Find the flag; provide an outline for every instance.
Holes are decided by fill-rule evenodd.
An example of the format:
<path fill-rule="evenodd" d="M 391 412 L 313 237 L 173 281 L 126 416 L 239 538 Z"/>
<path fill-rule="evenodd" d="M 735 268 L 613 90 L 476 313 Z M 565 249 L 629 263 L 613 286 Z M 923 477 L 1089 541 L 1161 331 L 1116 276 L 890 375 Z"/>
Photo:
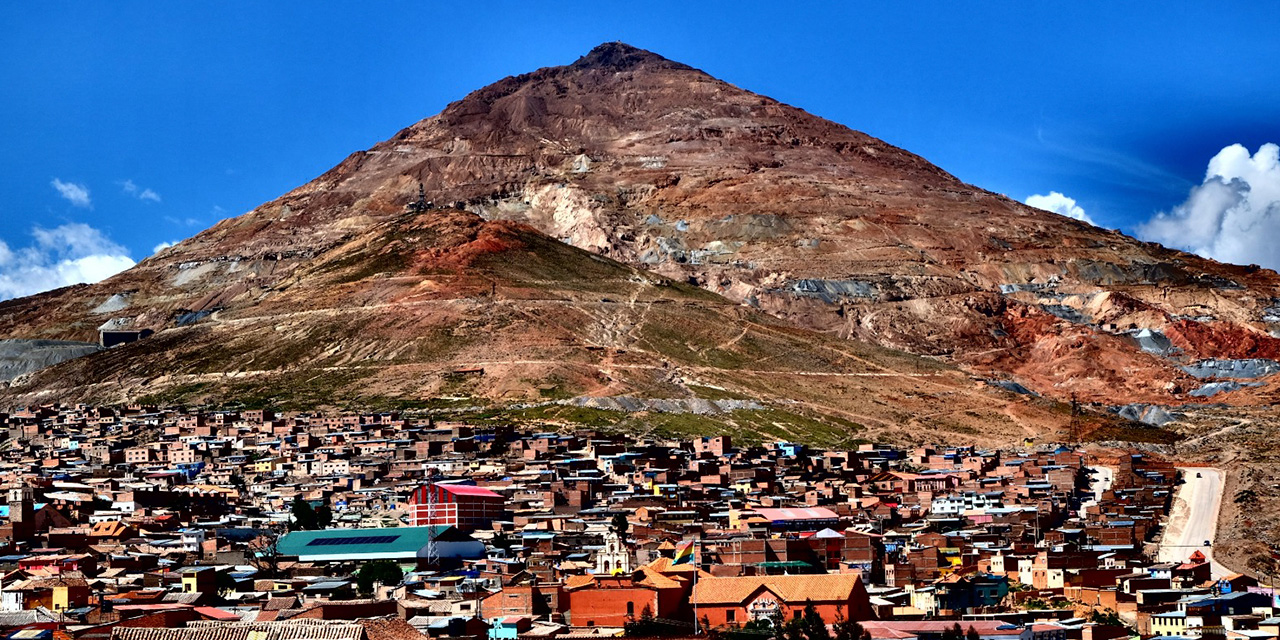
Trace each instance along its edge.
<path fill-rule="evenodd" d="M 677 545 L 672 564 L 693 563 L 693 551 L 694 541 L 683 541 Z"/>

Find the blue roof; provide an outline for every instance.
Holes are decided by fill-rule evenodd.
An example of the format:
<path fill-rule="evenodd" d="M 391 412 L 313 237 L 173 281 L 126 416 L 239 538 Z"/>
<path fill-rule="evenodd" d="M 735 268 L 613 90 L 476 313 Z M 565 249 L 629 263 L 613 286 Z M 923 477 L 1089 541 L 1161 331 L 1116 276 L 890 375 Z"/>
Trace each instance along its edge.
<path fill-rule="evenodd" d="M 329 529 L 317 531 L 293 531 L 280 538 L 278 545 L 279 553 L 283 555 L 296 556 L 303 560 L 395 558 L 415 558 L 420 550 L 426 547 L 432 534 L 438 535 L 452 528 L 447 526 L 426 527 L 400 527 L 365 529 Z"/>

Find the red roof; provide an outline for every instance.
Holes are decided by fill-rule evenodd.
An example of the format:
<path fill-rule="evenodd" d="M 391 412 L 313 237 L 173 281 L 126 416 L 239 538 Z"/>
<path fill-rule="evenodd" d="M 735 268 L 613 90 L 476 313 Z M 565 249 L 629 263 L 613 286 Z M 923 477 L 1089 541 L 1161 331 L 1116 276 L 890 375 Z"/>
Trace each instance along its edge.
<path fill-rule="evenodd" d="M 819 507 L 811 508 L 756 508 L 751 510 L 768 520 L 773 521 L 808 520 L 819 520 L 838 519 L 839 515 L 827 508 Z"/>
<path fill-rule="evenodd" d="M 486 488 L 472 485 L 448 484 L 436 484 L 437 487 L 454 495 L 461 495 L 502 498 L 502 496 Z"/>
<path fill-rule="evenodd" d="M 232 612 L 215 607 L 205 606 L 195 607 L 195 611 L 203 615 L 216 620 L 240 620 L 240 616 Z"/>

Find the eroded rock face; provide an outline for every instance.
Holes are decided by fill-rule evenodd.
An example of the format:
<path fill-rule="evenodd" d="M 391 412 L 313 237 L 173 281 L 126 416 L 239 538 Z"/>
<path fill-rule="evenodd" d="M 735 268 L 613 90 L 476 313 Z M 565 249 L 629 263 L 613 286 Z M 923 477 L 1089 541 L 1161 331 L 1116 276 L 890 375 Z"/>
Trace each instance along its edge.
<path fill-rule="evenodd" d="M 138 326 L 164 330 L 180 317 L 204 322 L 271 298 L 322 260 L 339 260 L 363 230 L 401 217 L 423 183 L 431 201 L 459 206 L 490 220 L 524 222 L 561 241 L 699 287 L 811 330 L 948 359 L 983 377 L 1011 378 L 1042 395 L 1112 404 L 1192 402 L 1201 383 L 1181 367 L 1198 360 L 1268 358 L 1280 353 L 1280 339 L 1273 338 L 1280 278 L 1272 271 L 1226 265 L 1164 248 L 1026 206 L 963 183 L 923 159 L 864 134 L 717 80 L 701 71 L 619 43 L 602 45 L 574 63 L 497 81 L 366 151 L 357 152 L 312 182 L 235 219 L 226 220 L 87 294 L 74 289 L 42 296 L 39 302 L 0 307 L 0 336 L 82 337 L 90 327 L 86 314 L 114 292 L 129 291 L 128 310 Z M 1268 402 L 1276 385 L 1265 377 L 1263 389 L 1215 395 L 1215 401 Z M 1158 353 L 1134 334 L 1161 335 L 1170 347 Z"/>
<path fill-rule="evenodd" d="M 60 363 L 72 359 L 98 352 L 102 349 L 98 344 L 72 341 L 6 339 L 0 341 L 0 383 L 8 382 L 19 377 Z"/>
<path fill-rule="evenodd" d="M 691 285 L 574 248 L 519 222 L 484 220 L 474 213 L 435 207 L 372 219 L 330 247 L 309 251 L 284 250 L 274 259 L 242 253 L 229 260 L 190 256 L 178 263 L 148 263 L 112 282 L 58 291 L 8 304 L 0 318 L 51 333 L 96 325 L 155 329 L 151 337 L 48 366 L 0 386 L 0 407 L 51 401 L 121 403 L 145 397 L 156 403 L 200 403 L 253 400 L 293 409 L 376 406 L 449 397 L 476 408 L 484 406 L 579 414 L 586 408 L 624 417 L 638 430 L 652 416 L 690 415 L 679 423 L 774 437 L 932 441 L 947 437 L 971 443 L 1007 443 L 1065 428 L 1066 414 L 1052 403 L 999 391 L 938 362 L 794 326 Z M 132 292 L 128 314 L 107 320 L 95 310 L 106 291 L 122 288 L 126 279 Z M 176 273 L 199 273 L 178 284 L 170 276 Z"/>

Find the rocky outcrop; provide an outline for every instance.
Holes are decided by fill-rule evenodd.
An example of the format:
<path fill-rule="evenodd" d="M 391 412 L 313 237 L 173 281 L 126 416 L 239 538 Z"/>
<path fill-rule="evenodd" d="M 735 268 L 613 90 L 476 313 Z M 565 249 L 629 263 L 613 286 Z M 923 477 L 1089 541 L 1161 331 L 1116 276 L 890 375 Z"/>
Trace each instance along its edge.
<path fill-rule="evenodd" d="M 95 353 L 102 349 L 98 344 L 72 341 L 9 339 L 2 339 L 0 343 L 0 382 L 7 382 L 19 377 L 60 363 L 72 359 Z"/>
<path fill-rule="evenodd" d="M 87 311 L 121 306 L 138 328 L 196 330 L 267 309 L 324 270 L 347 273 L 343 300 L 355 306 L 385 303 L 388 278 L 406 277 L 403 248 L 423 239 L 397 226 L 423 185 L 430 199 L 497 222 L 528 224 L 548 236 L 675 283 L 691 284 L 810 332 L 942 358 L 982 378 L 1007 379 L 1046 397 L 1112 405 L 1194 403 L 1201 383 L 1183 368 L 1201 360 L 1275 358 L 1280 351 L 1274 328 L 1280 279 L 1273 271 L 1215 263 L 1032 208 L 964 183 L 918 156 L 654 54 L 609 42 L 572 64 L 499 80 L 343 162 L 315 180 L 171 248 L 98 287 L 67 290 L 0 306 L 0 336 L 85 339 L 99 323 Z M 1256 403 L 1273 396 L 1276 375 L 1254 388 L 1219 392 L 1214 401 Z M 412 270 L 416 288 L 395 295 L 435 294 L 458 285 Z M 338 267 L 359 254 L 360 272 Z"/>

